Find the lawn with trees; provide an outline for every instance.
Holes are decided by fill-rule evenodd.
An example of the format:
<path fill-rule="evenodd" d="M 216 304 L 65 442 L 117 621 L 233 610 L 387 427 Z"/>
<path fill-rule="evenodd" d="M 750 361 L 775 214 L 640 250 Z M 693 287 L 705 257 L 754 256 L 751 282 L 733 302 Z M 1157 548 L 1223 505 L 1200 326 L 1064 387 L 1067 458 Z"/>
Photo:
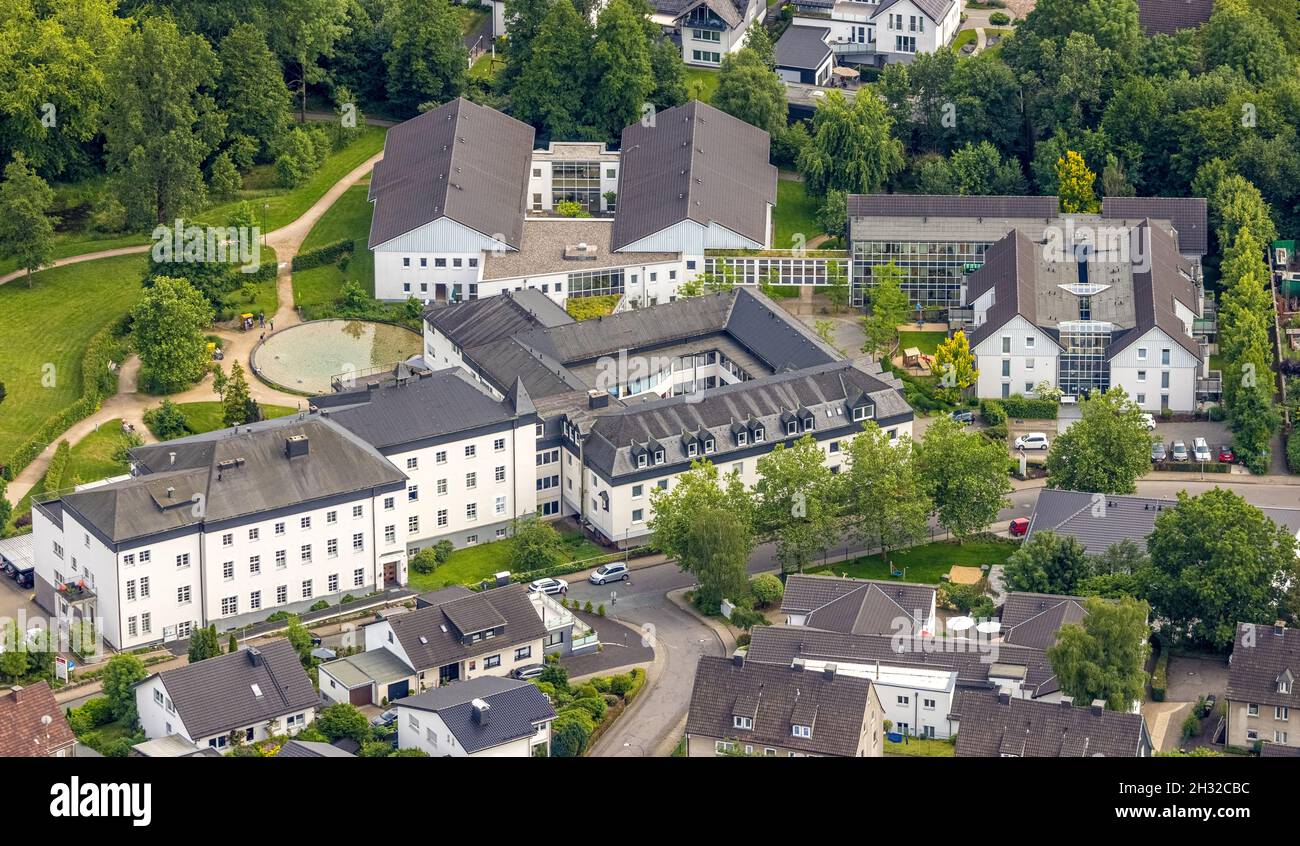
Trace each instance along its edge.
<path fill-rule="evenodd" d="M 412 590 L 427 591 L 450 585 L 476 586 L 482 581 L 501 571 L 516 571 L 513 537 L 458 549 L 447 554 L 444 561 L 428 572 L 419 572 L 412 565 L 408 585 Z M 559 559 L 555 563 L 586 560 L 604 555 L 606 551 L 588 540 L 581 532 L 573 531 L 559 532 L 547 523 L 539 523 L 558 535 Z"/>

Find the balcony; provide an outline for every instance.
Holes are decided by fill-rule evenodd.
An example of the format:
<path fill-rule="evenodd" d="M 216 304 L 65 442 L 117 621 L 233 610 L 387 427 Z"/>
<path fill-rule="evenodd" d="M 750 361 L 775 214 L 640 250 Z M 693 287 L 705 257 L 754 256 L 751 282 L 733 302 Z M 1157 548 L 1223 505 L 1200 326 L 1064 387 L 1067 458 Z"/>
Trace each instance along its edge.
<path fill-rule="evenodd" d="M 57 587 L 59 597 L 70 604 L 77 604 L 85 602 L 94 598 L 96 594 L 82 579 L 74 582 L 65 582 Z"/>
<path fill-rule="evenodd" d="M 877 42 L 873 40 L 861 42 L 842 40 L 835 40 L 828 43 L 834 53 L 838 55 L 845 54 L 856 54 L 875 53 L 877 50 Z"/>

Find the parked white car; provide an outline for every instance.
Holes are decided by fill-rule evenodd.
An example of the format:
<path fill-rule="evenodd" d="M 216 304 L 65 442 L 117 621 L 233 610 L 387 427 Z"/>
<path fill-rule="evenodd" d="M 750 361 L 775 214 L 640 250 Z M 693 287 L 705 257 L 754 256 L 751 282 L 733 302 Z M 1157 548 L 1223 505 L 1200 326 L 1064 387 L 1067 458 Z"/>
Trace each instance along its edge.
<path fill-rule="evenodd" d="M 552 578 L 545 578 L 532 582 L 528 586 L 529 592 L 538 592 L 550 595 L 558 594 L 567 592 L 568 584 L 565 580 Z"/>
<path fill-rule="evenodd" d="M 1041 450 L 1045 451 L 1049 449 L 1049 442 L 1046 434 L 1038 432 L 1028 433 L 1017 438 L 1014 443 L 1016 449 L 1023 450 Z"/>
<path fill-rule="evenodd" d="M 1156 423 L 1152 414 L 1148 413 L 1141 414 L 1141 418 L 1148 431 L 1154 430 L 1156 427 Z"/>
<path fill-rule="evenodd" d="M 1212 461 L 1211 453 L 1206 439 L 1202 437 L 1198 437 L 1194 439 L 1192 449 L 1194 460 L 1198 462 L 1208 462 Z"/>

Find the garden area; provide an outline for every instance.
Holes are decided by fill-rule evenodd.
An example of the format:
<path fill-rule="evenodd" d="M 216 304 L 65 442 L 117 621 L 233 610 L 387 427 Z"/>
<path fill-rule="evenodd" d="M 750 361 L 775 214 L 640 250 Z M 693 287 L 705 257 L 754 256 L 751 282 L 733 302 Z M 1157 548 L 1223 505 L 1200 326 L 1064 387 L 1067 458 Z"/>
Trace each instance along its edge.
<path fill-rule="evenodd" d="M 121 431 L 121 419 L 114 419 L 105 422 L 75 444 L 69 446 L 67 441 L 60 441 L 46 473 L 20 502 L 16 504 L 10 519 L 10 530 L 27 526 L 30 520 L 31 498 L 72 487 L 79 484 L 126 473 L 128 469 L 125 450 L 139 443 Z"/>
<path fill-rule="evenodd" d="M 774 231 L 772 242 L 773 249 L 792 249 L 795 245 L 795 236 L 800 233 L 805 240 L 805 244 L 823 233 L 817 221 L 818 202 L 807 194 L 804 182 L 792 179 L 780 178 L 777 182 L 777 204 L 772 214 Z"/>
<path fill-rule="evenodd" d="M 98 334 L 122 319 L 139 301 L 146 260 L 143 255 L 128 255 L 41 271 L 33 275 L 33 288 L 19 280 L 0 286 L 0 373 L 5 374 L 6 397 L 0 405 L 0 466 L 10 464 L 14 450 L 44 429 L 47 421 L 63 413 L 86 393 L 86 376 L 95 381 L 101 374 L 83 373 L 83 363 Z M 61 433 L 66 425 L 58 427 L 46 440 Z"/>
<path fill-rule="evenodd" d="M 579 757 L 588 751 L 640 692 L 647 678 L 644 670 L 636 668 L 627 673 L 590 679 L 575 685 L 569 684 L 567 671 L 558 663 L 555 655 L 549 655 L 544 670 L 534 683 L 552 702 L 557 713 L 552 723 L 551 757 Z"/>
<path fill-rule="evenodd" d="M 525 543 L 515 541 L 522 531 L 526 537 L 529 530 L 516 528 L 516 537 L 475 545 L 452 551 L 443 548 L 441 562 L 426 572 L 420 572 L 419 567 L 428 566 L 417 559 L 422 555 L 436 559 L 439 552 L 432 547 L 421 551 L 412 562 L 408 586 L 414 591 L 428 591 L 452 585 L 475 586 L 495 573 L 505 571 L 523 572 L 541 568 L 536 566 L 538 557 L 518 548 Z M 590 541 L 579 530 L 556 531 L 549 524 L 526 520 L 522 525 L 546 527 L 558 537 L 540 542 L 552 545 L 545 555 L 545 560 L 557 564 L 586 560 L 606 555 L 607 551 Z"/>
<path fill-rule="evenodd" d="M 955 757 L 956 736 L 949 739 L 936 739 L 912 737 L 906 737 L 903 742 L 894 742 L 886 738 L 884 742 L 884 752 L 886 756 L 923 757 Z"/>
<path fill-rule="evenodd" d="M 894 568 L 902 571 L 902 576 L 891 576 L 891 567 L 881 555 L 872 555 L 812 569 L 810 572 L 864 579 L 883 580 L 895 580 L 926 584 L 938 584 L 954 565 L 977 567 L 984 565 L 1001 565 L 1018 548 L 1015 542 L 990 536 L 985 536 L 959 544 L 948 541 L 933 542 L 890 552 L 889 557 Z"/>
<path fill-rule="evenodd" d="M 947 339 L 946 331 L 898 331 L 898 349 L 900 353 L 909 348 L 917 348 L 921 354 L 933 356 L 941 343 Z"/>
<path fill-rule="evenodd" d="M 305 238 L 300 250 L 300 256 L 343 242 L 352 242 L 352 247 L 347 256 L 330 263 L 293 271 L 294 303 L 301 308 L 306 319 L 314 319 L 321 308 L 332 306 L 342 298 L 344 283 L 355 282 L 369 298 L 374 296 L 374 270 L 373 255 L 365 246 L 368 240 L 373 208 L 367 198 L 370 182 L 366 180 L 349 188 L 319 220 Z"/>
<path fill-rule="evenodd" d="M 145 412 L 145 423 L 159 440 L 166 440 L 214 431 L 227 427 L 223 420 L 224 410 L 222 403 L 218 401 L 167 404 L 172 415 L 179 413 L 180 417 L 160 424 L 159 418 L 163 405 Z M 292 407 L 258 403 L 264 419 L 271 419 L 294 414 L 298 409 Z M 184 430 L 179 432 L 178 425 Z"/>
<path fill-rule="evenodd" d="M 571 297 L 567 299 L 565 306 L 567 313 L 576 320 L 581 321 L 611 315 L 622 295 L 614 294 L 601 296 L 583 297 Z"/>
<path fill-rule="evenodd" d="M 719 71 L 702 68 L 688 67 L 684 69 L 684 73 L 688 99 L 696 99 L 705 103 L 710 103 L 713 95 L 719 84 Z"/>

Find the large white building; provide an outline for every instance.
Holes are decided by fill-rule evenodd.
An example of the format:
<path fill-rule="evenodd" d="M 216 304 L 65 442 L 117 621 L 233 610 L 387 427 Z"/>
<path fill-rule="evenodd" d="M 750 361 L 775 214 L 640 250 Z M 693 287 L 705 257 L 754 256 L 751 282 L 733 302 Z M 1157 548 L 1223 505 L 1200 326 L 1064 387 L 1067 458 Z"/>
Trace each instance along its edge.
<path fill-rule="evenodd" d="M 705 249 L 762 249 L 770 246 L 771 212 L 775 202 L 776 170 L 768 163 L 768 134 L 696 100 L 651 116 L 624 129 L 618 152 L 590 142 L 552 142 L 548 148 L 533 150 L 534 128 L 490 108 L 458 98 L 395 127 L 387 134 L 384 157 L 374 170 L 369 195 L 374 207 L 369 243 L 375 259 L 375 292 L 378 299 L 448 303 L 484 298 L 507 291 L 538 290 L 562 305 L 568 297 L 626 294 L 629 300 L 646 306 L 675 299 L 679 284 L 703 272 Z M 590 217 L 559 217 L 554 211 L 560 202 L 577 202 Z"/>
<path fill-rule="evenodd" d="M 670 486 L 697 458 L 706 458 L 751 485 L 757 482 L 757 459 L 779 444 L 812 434 L 833 471 L 843 465 L 846 442 L 871 420 L 895 438 L 910 433 L 912 416 L 898 382 L 869 360 L 847 360 L 761 294 L 737 289 L 577 323 L 540 290 L 525 290 L 426 310 L 424 356 L 367 385 L 313 398 L 309 412 L 133 449 L 130 475 L 98 482 L 34 503 L 33 540 L 37 602 L 61 619 L 102 618 L 98 630 L 118 650 L 188 637 L 195 627 L 215 623 L 224 630 L 259 621 L 275 611 L 297 612 L 407 583 L 407 558 L 441 539 L 463 547 L 505 538 L 518 518 L 573 516 L 600 541 L 636 545 L 649 534 L 650 490 Z"/>
<path fill-rule="evenodd" d="M 511 391 L 528 395 L 537 414 L 537 511 L 544 515 L 575 515 L 607 541 L 623 545 L 640 543 L 649 533 L 651 489 L 668 487 L 696 459 L 706 458 L 751 486 L 758 481 L 757 460 L 776 445 L 810 434 L 823 446 L 828 466 L 837 471 L 844 462 L 846 441 L 873 420 L 894 439 L 911 432 L 912 413 L 896 380 L 868 359 L 847 360 L 765 297 L 746 288 L 734 290 L 576 322 L 539 292 L 529 291 L 448 306 L 431 306 L 425 313 L 424 365 L 431 368 L 459 367 L 499 398 Z"/>

